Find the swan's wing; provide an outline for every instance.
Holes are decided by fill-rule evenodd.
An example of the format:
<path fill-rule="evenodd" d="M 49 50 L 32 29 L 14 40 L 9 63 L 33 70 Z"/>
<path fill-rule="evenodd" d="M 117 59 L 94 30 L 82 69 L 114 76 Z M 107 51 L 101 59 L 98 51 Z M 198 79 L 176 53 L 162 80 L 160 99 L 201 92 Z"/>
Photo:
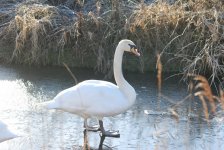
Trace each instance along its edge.
<path fill-rule="evenodd" d="M 77 85 L 70 88 L 64 90 L 57 94 L 52 101 L 46 102 L 48 107 L 48 108 L 53 109 L 60 109 L 69 112 L 78 114 L 76 113 L 83 111 L 83 107 L 82 102 L 80 98 L 80 95 L 78 91 L 78 87 Z"/>
<path fill-rule="evenodd" d="M 110 82 L 97 80 L 87 80 L 79 85 L 79 89 L 81 100 L 82 98 L 83 105 L 85 108 L 85 113 L 90 114 L 94 116 L 101 116 L 99 115 L 105 116 L 109 116 L 118 114 L 122 112 L 123 111 L 125 111 L 129 103 L 128 102 L 124 95 L 116 85 Z"/>
<path fill-rule="evenodd" d="M 72 113 L 78 114 L 82 116 L 84 115 L 91 116 L 89 115 L 97 116 L 101 115 L 106 116 L 110 116 L 113 114 L 119 114 L 128 104 L 128 102 L 122 93 L 116 85 L 112 83 L 106 81 L 94 80 L 87 80 L 78 84 L 59 93 L 54 99 L 55 102 L 58 107 L 57 108 L 57 109 L 61 109 Z"/>
<path fill-rule="evenodd" d="M 78 91 L 85 106 L 87 106 L 93 102 L 94 103 L 98 103 L 109 102 L 107 101 L 112 102 L 118 99 L 124 98 L 123 95 L 119 89 L 116 85 L 110 82 L 98 80 L 86 80 L 88 81 L 81 82 L 78 86 Z"/>

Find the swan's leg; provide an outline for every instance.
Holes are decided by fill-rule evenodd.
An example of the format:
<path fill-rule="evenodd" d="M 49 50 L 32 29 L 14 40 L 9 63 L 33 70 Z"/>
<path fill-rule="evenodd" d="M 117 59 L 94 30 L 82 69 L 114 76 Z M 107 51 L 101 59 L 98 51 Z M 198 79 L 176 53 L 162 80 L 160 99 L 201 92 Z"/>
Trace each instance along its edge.
<path fill-rule="evenodd" d="M 87 130 L 84 130 L 83 133 L 84 133 L 84 137 L 83 148 L 85 150 L 86 148 L 87 150 L 89 146 L 87 134 Z"/>
<path fill-rule="evenodd" d="M 101 136 L 100 139 L 100 143 L 98 149 L 99 150 L 103 150 L 103 143 L 105 139 L 105 136 Z"/>
<path fill-rule="evenodd" d="M 88 126 L 87 119 L 86 117 L 84 120 L 84 127 L 86 130 L 95 132 L 100 131 L 100 129 L 99 125 L 92 126 Z"/>
<path fill-rule="evenodd" d="M 101 136 L 110 137 L 115 137 L 119 138 L 120 136 L 119 131 L 111 131 L 113 130 L 105 131 L 105 130 L 103 126 L 103 121 L 101 120 L 99 120 L 99 123 L 101 132 Z"/>

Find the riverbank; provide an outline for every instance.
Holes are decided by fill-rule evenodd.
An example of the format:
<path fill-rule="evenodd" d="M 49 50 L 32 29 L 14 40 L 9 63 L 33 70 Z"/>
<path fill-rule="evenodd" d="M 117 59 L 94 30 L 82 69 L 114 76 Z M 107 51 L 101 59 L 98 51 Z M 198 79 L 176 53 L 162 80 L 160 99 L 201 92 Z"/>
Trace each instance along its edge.
<path fill-rule="evenodd" d="M 156 70 L 156 55 L 160 53 L 164 72 L 172 72 L 177 71 L 186 75 L 189 73 L 194 74 L 208 74 L 213 79 L 218 77 L 224 73 L 223 64 L 224 60 L 223 55 L 224 40 L 223 27 L 224 8 L 222 2 L 209 0 L 195 0 L 194 2 L 190 0 L 180 0 L 173 3 L 157 2 L 151 3 L 147 2 L 143 3 L 136 0 L 119 2 L 117 1 L 81 1 L 61 0 L 56 2 L 43 0 L 29 2 L 8 0 L 4 1 L 0 1 L 1 8 L 0 17 L 0 60 L 4 63 L 9 63 L 44 66 L 47 65 L 61 66 L 63 62 L 72 67 L 79 67 L 92 68 L 107 75 L 112 75 L 112 65 L 114 50 L 118 42 L 122 39 L 127 38 L 133 40 L 141 51 L 142 57 L 139 59 L 126 55 L 124 59 L 124 68 L 131 71 L 138 71 L 143 72 Z"/>

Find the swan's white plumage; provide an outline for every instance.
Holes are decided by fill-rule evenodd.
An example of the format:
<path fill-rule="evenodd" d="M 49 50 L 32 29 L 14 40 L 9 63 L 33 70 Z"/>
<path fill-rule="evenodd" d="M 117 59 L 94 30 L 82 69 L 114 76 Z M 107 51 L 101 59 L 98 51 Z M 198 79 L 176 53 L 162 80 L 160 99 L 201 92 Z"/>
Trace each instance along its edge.
<path fill-rule="evenodd" d="M 119 89 L 119 87 L 112 83 L 106 81 L 94 80 L 87 80 L 80 83 L 75 86 L 62 91 L 54 98 L 52 105 L 49 105 L 50 108 L 53 104 L 56 109 L 60 109 L 71 113 L 74 113 L 86 118 L 93 117 L 102 117 L 113 116 L 125 111 L 129 106 L 129 102 L 128 101 L 124 95 Z"/>
<path fill-rule="evenodd" d="M 0 142 L 6 141 L 7 140 L 12 139 L 17 137 L 17 135 L 13 133 L 8 129 L 6 124 L 1 121 L 0 122 Z"/>
<path fill-rule="evenodd" d="M 70 88 L 66 89 L 62 91 L 51 101 L 44 104 L 50 109 L 58 109 L 79 115 L 86 119 L 90 117 L 97 117 L 100 121 L 104 117 L 113 116 L 122 113 L 131 107 L 135 101 L 136 95 L 134 88 L 124 79 L 122 72 L 122 60 L 124 51 L 131 52 L 138 56 L 140 56 L 137 50 L 135 45 L 132 41 L 128 40 L 121 40 L 118 45 L 115 52 L 114 59 L 114 75 L 117 85 L 110 82 L 99 80 L 87 80 L 80 83 Z"/>

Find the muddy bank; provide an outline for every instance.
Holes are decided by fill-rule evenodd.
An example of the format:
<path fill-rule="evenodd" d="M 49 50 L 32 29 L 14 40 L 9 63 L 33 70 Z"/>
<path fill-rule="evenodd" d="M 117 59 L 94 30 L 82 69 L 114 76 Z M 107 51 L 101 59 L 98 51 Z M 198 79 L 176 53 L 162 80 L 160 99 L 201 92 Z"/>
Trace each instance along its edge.
<path fill-rule="evenodd" d="M 201 0 L 191 1 L 161 2 L 142 1 L 138 0 L 130 1 L 111 1 L 101 0 L 85 1 L 61 0 L 56 2 L 49 0 L 18 1 L 9 0 L 0 2 L 1 9 L 0 14 L 0 58 L 1 62 L 31 65 L 55 65 L 60 66 L 64 62 L 70 66 L 94 68 L 95 70 L 106 74 L 111 75 L 112 71 L 112 64 L 114 51 L 117 44 L 121 39 L 127 38 L 133 40 L 141 51 L 142 57 L 139 59 L 126 55 L 124 59 L 124 66 L 127 70 L 136 71 L 156 71 L 156 55 L 161 53 L 163 66 L 163 71 L 167 72 L 178 71 L 185 74 L 192 73 L 210 73 L 213 78 L 217 77 L 223 73 L 223 24 L 223 6 L 222 2 L 207 1 Z"/>

